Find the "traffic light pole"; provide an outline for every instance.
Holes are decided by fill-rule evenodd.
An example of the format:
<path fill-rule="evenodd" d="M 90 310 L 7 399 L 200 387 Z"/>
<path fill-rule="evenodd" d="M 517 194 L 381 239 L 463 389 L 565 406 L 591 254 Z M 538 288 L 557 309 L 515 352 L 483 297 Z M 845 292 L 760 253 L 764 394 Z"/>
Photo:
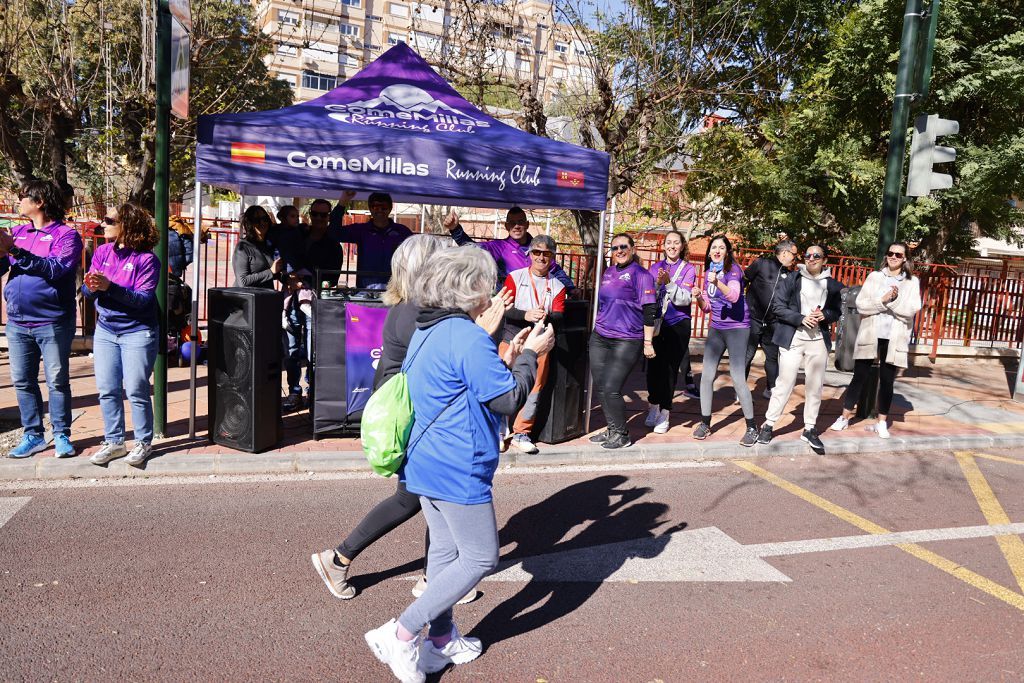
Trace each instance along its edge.
<path fill-rule="evenodd" d="M 171 16 L 168 0 L 159 0 L 157 4 L 157 24 L 155 61 L 156 93 L 155 170 L 155 187 L 154 216 L 160 239 L 155 251 L 162 266 L 157 291 L 159 317 L 158 351 L 154 371 L 154 437 L 163 439 L 166 429 L 167 393 L 167 336 L 166 332 L 167 252 L 167 237 L 169 214 L 169 156 L 171 89 Z"/>
<path fill-rule="evenodd" d="M 876 267 L 882 267 L 887 246 L 895 241 L 899 214 L 907 131 L 911 100 L 914 95 L 919 26 L 922 18 L 922 0 L 907 0 L 898 66 L 890 139 L 889 143 L 876 260 Z"/>

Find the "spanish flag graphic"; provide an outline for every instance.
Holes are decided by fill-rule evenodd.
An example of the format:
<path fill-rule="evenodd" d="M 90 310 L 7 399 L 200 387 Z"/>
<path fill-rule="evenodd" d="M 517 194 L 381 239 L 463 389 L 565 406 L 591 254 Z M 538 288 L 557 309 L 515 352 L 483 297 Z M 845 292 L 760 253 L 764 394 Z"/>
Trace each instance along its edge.
<path fill-rule="evenodd" d="M 233 142 L 231 145 L 231 161 L 236 162 L 264 164 L 265 160 L 265 145 L 261 144 Z"/>

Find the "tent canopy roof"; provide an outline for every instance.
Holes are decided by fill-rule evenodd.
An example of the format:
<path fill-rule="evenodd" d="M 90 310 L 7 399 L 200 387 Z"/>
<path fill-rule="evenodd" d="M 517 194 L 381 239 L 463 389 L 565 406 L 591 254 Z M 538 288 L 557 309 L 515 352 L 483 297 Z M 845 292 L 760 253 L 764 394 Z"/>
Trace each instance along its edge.
<path fill-rule="evenodd" d="M 271 111 L 200 116 L 196 173 L 198 181 L 248 194 L 334 198 L 344 190 L 389 192 L 396 201 L 504 208 L 516 204 L 524 207 L 604 210 L 606 202 L 609 160 L 606 153 L 529 134 L 492 118 L 464 99 L 408 46 L 401 42 L 340 86 L 312 101 Z"/>

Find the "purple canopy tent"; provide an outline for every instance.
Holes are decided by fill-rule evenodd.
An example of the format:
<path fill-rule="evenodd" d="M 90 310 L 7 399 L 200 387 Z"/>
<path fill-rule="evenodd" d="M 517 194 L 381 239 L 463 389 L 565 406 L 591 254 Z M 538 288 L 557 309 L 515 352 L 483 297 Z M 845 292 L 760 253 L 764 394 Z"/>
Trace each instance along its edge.
<path fill-rule="evenodd" d="M 197 250 L 203 183 L 232 190 L 244 195 L 269 195 L 307 197 L 337 196 L 342 190 L 353 190 L 363 196 L 372 191 L 388 192 L 398 202 L 468 206 L 577 209 L 601 212 L 599 244 L 603 244 L 610 158 L 606 153 L 532 135 L 490 117 L 461 96 L 406 44 L 400 43 L 335 89 L 311 101 L 272 111 L 199 116 L 195 206 Z M 190 431 L 194 437 L 195 353 L 193 357 Z M 199 284 L 197 268 L 193 272 L 193 316 L 197 315 Z"/>

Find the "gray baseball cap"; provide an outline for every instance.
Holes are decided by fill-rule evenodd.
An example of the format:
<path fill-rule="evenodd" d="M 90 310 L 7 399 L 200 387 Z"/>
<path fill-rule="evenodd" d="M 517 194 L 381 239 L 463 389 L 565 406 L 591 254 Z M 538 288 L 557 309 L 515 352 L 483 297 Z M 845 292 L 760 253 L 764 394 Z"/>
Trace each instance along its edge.
<path fill-rule="evenodd" d="M 547 235 L 539 235 L 532 238 L 529 248 L 530 250 L 547 251 L 551 252 L 553 254 L 557 253 L 557 246 L 554 239 Z"/>

